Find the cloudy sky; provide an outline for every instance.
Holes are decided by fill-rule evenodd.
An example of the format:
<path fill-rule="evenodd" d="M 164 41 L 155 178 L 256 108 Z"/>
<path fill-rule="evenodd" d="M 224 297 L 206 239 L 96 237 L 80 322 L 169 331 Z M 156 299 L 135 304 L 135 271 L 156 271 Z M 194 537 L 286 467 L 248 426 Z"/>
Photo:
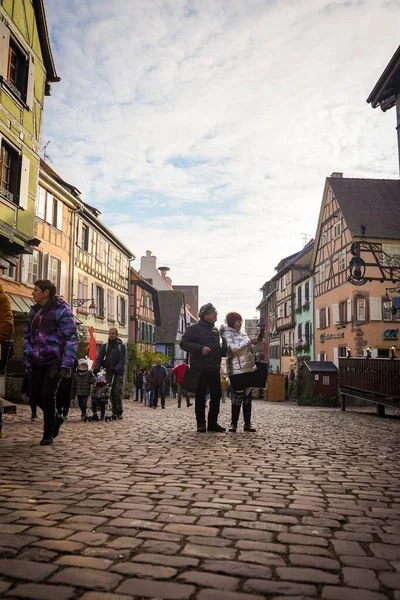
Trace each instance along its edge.
<path fill-rule="evenodd" d="M 314 237 L 325 177 L 338 170 L 348 177 L 398 178 L 394 111 L 372 110 L 365 100 L 399 43 L 400 0 L 112 0 L 45 0 L 56 67 L 63 81 L 53 85 L 52 98 L 46 98 L 43 145 L 48 141 L 52 167 L 82 191 L 83 199 L 101 209 L 103 221 L 132 249 L 137 258 L 133 266 L 139 270 L 141 256 L 149 249 L 158 257 L 158 266 L 168 265 L 173 283 L 200 285 L 200 302 L 213 301 L 222 316 L 233 309 L 250 319 L 261 297 L 259 289 L 272 275 L 279 260 L 303 247 L 303 233 Z"/>

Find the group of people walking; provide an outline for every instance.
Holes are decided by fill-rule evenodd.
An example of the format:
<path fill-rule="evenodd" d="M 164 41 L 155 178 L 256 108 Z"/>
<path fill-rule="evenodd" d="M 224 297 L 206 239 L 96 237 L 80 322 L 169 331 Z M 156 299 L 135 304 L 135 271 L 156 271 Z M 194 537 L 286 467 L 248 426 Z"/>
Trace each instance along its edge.
<path fill-rule="evenodd" d="M 93 370 L 89 369 L 89 365 L 86 359 L 77 360 L 78 341 L 76 320 L 68 304 L 57 296 L 54 284 L 48 280 L 37 280 L 32 293 L 35 303 L 28 315 L 24 336 L 24 359 L 27 375 L 25 386 L 32 410 L 32 419 L 36 418 L 37 406 L 43 411 L 43 436 L 40 445 L 50 445 L 57 436 L 68 413 L 70 398 L 77 397 L 83 420 L 87 414 L 87 403 L 91 398 L 93 415 L 97 418 L 97 409 L 100 408 L 100 419 L 104 419 L 105 407 L 110 395 L 113 418 L 122 420 L 123 410 L 123 386 L 126 363 L 126 347 L 118 337 L 118 330 L 110 328 L 108 342 L 101 346 Z M 226 325 L 218 331 L 216 327 L 217 311 L 210 302 L 200 308 L 198 322 L 189 326 L 182 338 L 180 346 L 188 355 L 187 364 L 178 365 L 172 372 L 177 384 L 178 408 L 184 395 L 188 406 L 192 406 L 188 390 L 183 386 L 185 371 L 189 364 L 198 377 L 195 395 L 195 412 L 198 432 L 223 432 L 227 429 L 217 423 L 223 391 L 221 385 L 221 359 L 226 356 L 226 373 L 222 381 L 228 377 L 233 391 L 230 432 L 236 432 L 241 410 L 243 406 L 244 431 L 255 432 L 251 422 L 253 376 L 256 368 L 252 347 L 262 339 L 263 332 L 251 340 L 241 329 L 243 317 L 233 311 L 226 316 Z M 157 409 L 159 397 L 163 410 L 165 406 L 168 373 L 159 358 L 150 370 L 142 370 L 135 376 L 136 400 Z M 0 285 L 0 343 L 11 337 L 13 330 L 13 320 L 10 302 Z M 206 420 L 206 398 L 209 393 L 210 400 L 208 415 Z M 2 415 L 0 406 L 0 434 L 2 423 Z"/>

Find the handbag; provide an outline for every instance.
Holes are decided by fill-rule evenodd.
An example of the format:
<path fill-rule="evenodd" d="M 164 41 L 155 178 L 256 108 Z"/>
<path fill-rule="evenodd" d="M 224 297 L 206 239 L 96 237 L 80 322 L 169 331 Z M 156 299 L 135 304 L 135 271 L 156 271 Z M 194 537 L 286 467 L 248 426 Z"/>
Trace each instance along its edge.
<path fill-rule="evenodd" d="M 251 385 L 256 388 L 265 388 L 266 386 L 268 374 L 268 364 L 263 362 L 256 361 L 255 364 L 257 368 L 250 374 L 252 375 L 251 380 Z"/>
<path fill-rule="evenodd" d="M 187 365 L 183 380 L 181 386 L 185 390 L 192 392 L 196 392 L 198 384 L 200 377 L 200 372 L 193 369 L 189 366 L 188 361 L 188 353 L 186 359 L 186 365 Z"/>

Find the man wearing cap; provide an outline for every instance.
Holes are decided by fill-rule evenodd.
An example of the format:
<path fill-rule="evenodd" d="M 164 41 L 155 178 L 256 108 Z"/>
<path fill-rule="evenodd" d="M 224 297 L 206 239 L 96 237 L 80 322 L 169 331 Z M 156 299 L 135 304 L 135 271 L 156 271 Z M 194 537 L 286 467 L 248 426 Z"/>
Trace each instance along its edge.
<path fill-rule="evenodd" d="M 190 354 L 190 365 L 193 370 L 199 371 L 200 375 L 195 396 L 195 409 L 197 424 L 197 432 L 202 433 L 207 431 L 214 432 L 223 432 L 227 430 L 220 426 L 217 421 L 222 393 L 220 379 L 220 372 L 221 359 L 227 352 L 221 345 L 219 333 L 215 325 L 217 318 L 217 310 L 210 302 L 200 308 L 199 315 L 200 319 L 197 323 L 190 325 L 182 337 L 180 347 Z M 205 408 L 207 389 L 210 393 L 210 406 L 208 414 L 208 422 L 206 427 Z"/>

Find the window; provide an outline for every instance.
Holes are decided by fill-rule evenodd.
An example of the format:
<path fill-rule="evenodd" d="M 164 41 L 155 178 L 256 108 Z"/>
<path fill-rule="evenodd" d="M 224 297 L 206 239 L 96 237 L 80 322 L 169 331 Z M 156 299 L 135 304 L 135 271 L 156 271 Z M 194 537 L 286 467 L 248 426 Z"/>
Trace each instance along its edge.
<path fill-rule="evenodd" d="M 48 269 L 48 279 L 55 284 L 55 285 L 58 290 L 59 284 L 59 275 L 60 261 L 57 259 L 51 256 L 49 256 Z"/>
<path fill-rule="evenodd" d="M 118 296 L 117 299 L 117 319 L 120 324 L 125 325 L 126 323 L 126 301 L 124 297 Z"/>
<path fill-rule="evenodd" d="M 327 357 L 326 353 L 322 352 L 321 354 L 320 352 L 320 359 L 318 359 L 322 362 L 326 362 Z"/>
<path fill-rule="evenodd" d="M 339 323 L 347 323 L 348 321 L 347 308 L 347 301 L 343 301 L 339 303 Z"/>
<path fill-rule="evenodd" d="M 109 320 L 114 321 L 114 291 L 112 290 L 108 290 L 107 299 L 107 315 Z"/>
<path fill-rule="evenodd" d="M 19 153 L 2 139 L 1 145 L 0 162 L 0 192 L 2 196 L 11 202 L 18 204 L 18 185 L 20 168 Z"/>
<path fill-rule="evenodd" d="M 6 278 L 14 280 L 16 280 L 17 270 L 16 266 L 10 263 L 9 262 L 7 267 L 3 269 L 3 277 Z"/>
<path fill-rule="evenodd" d="M 330 381 L 330 380 L 329 376 L 323 376 L 323 385 L 329 385 Z"/>
<path fill-rule="evenodd" d="M 385 321 L 391 322 L 392 321 L 400 321 L 400 311 L 399 308 L 394 316 L 391 310 L 391 308 L 387 309 L 386 309 L 384 304 L 382 300 L 382 320 Z"/>
<path fill-rule="evenodd" d="M 320 283 L 325 282 L 326 273 L 325 272 L 325 264 L 321 264 L 320 267 L 320 277 L 319 279 Z"/>
<path fill-rule="evenodd" d="M 104 288 L 96 284 L 95 289 L 95 295 L 94 300 L 96 308 L 96 317 L 103 318 L 105 317 L 105 292 Z"/>
<path fill-rule="evenodd" d="M 340 220 L 335 223 L 333 230 L 333 236 L 335 239 L 341 236 L 342 232 L 342 221 Z"/>
<path fill-rule="evenodd" d="M 115 268 L 115 250 L 110 244 L 108 254 L 108 267 L 110 270 L 114 270 Z"/>
<path fill-rule="evenodd" d="M 280 290 L 283 291 L 286 289 L 286 275 L 282 275 L 284 276 L 280 279 Z"/>
<path fill-rule="evenodd" d="M 126 277 L 127 275 L 127 259 L 123 256 L 121 254 L 120 261 L 120 267 L 119 272 L 122 277 Z"/>
<path fill-rule="evenodd" d="M 302 324 L 300 323 L 297 328 L 297 334 L 298 342 L 301 338 L 302 340 Z"/>
<path fill-rule="evenodd" d="M 356 315 L 357 321 L 362 322 L 366 321 L 366 299 L 360 299 L 360 298 L 356 300 Z"/>
<path fill-rule="evenodd" d="M 14 93 L 24 102 L 26 101 L 28 74 L 28 67 L 29 63 L 27 57 L 15 42 L 11 38 L 9 47 L 7 76 L 8 82 Z"/>
<path fill-rule="evenodd" d="M 44 220 L 52 226 L 62 231 L 63 227 L 63 206 L 62 202 L 56 199 L 53 195 L 43 188 L 39 187 L 35 208 L 37 217 Z"/>
<path fill-rule="evenodd" d="M 377 358 L 389 358 L 389 349 L 385 349 L 379 348 L 377 350 Z"/>
<path fill-rule="evenodd" d="M 81 230 L 80 242 L 80 246 L 83 250 L 88 251 L 89 249 L 89 230 L 88 226 L 84 223 L 82 223 Z"/>
<path fill-rule="evenodd" d="M 346 346 L 339 346 L 338 349 L 338 357 L 341 358 L 346 358 L 347 356 L 347 350 Z"/>
<path fill-rule="evenodd" d="M 325 231 L 323 234 L 322 232 L 321 239 L 321 247 L 325 245 L 326 245 L 327 241 L 327 235 Z"/>
<path fill-rule="evenodd" d="M 310 345 L 311 343 L 311 324 L 308 320 L 305 324 L 305 340 L 304 340 L 306 345 Z"/>
<path fill-rule="evenodd" d="M 339 252 L 339 259 L 338 264 L 339 272 L 341 272 L 345 270 L 347 261 L 346 258 L 347 258 L 346 254 L 347 255 L 346 249 L 343 249 L 343 250 Z"/>
<path fill-rule="evenodd" d="M 88 298 L 88 282 L 87 278 L 83 277 L 79 277 L 78 284 L 78 298 L 83 300 L 87 300 Z M 84 313 L 86 314 L 88 311 L 87 303 L 84 303 L 83 305 L 77 308 L 77 312 Z"/>
<path fill-rule="evenodd" d="M 33 250 L 33 254 L 29 257 L 28 276 L 28 282 L 30 285 L 34 285 L 34 283 L 40 279 L 40 261 L 41 255 L 37 250 Z"/>
<path fill-rule="evenodd" d="M 297 290 L 297 306 L 299 309 L 302 305 L 302 286 L 300 285 Z"/>
<path fill-rule="evenodd" d="M 310 285 L 308 281 L 306 284 L 305 282 L 305 302 L 309 302 L 310 300 Z"/>
<path fill-rule="evenodd" d="M 37 217 L 43 220 L 45 219 L 46 209 L 46 190 L 40 186 L 39 185 L 35 206 L 35 213 Z"/>
<path fill-rule="evenodd" d="M 318 312 L 317 323 L 317 328 L 318 326 L 318 321 L 319 323 L 319 328 L 322 329 L 329 327 L 329 307 L 321 308 Z"/>
<path fill-rule="evenodd" d="M 104 241 L 102 237 L 98 235 L 97 237 L 96 246 L 96 259 L 103 263 L 104 260 Z"/>

